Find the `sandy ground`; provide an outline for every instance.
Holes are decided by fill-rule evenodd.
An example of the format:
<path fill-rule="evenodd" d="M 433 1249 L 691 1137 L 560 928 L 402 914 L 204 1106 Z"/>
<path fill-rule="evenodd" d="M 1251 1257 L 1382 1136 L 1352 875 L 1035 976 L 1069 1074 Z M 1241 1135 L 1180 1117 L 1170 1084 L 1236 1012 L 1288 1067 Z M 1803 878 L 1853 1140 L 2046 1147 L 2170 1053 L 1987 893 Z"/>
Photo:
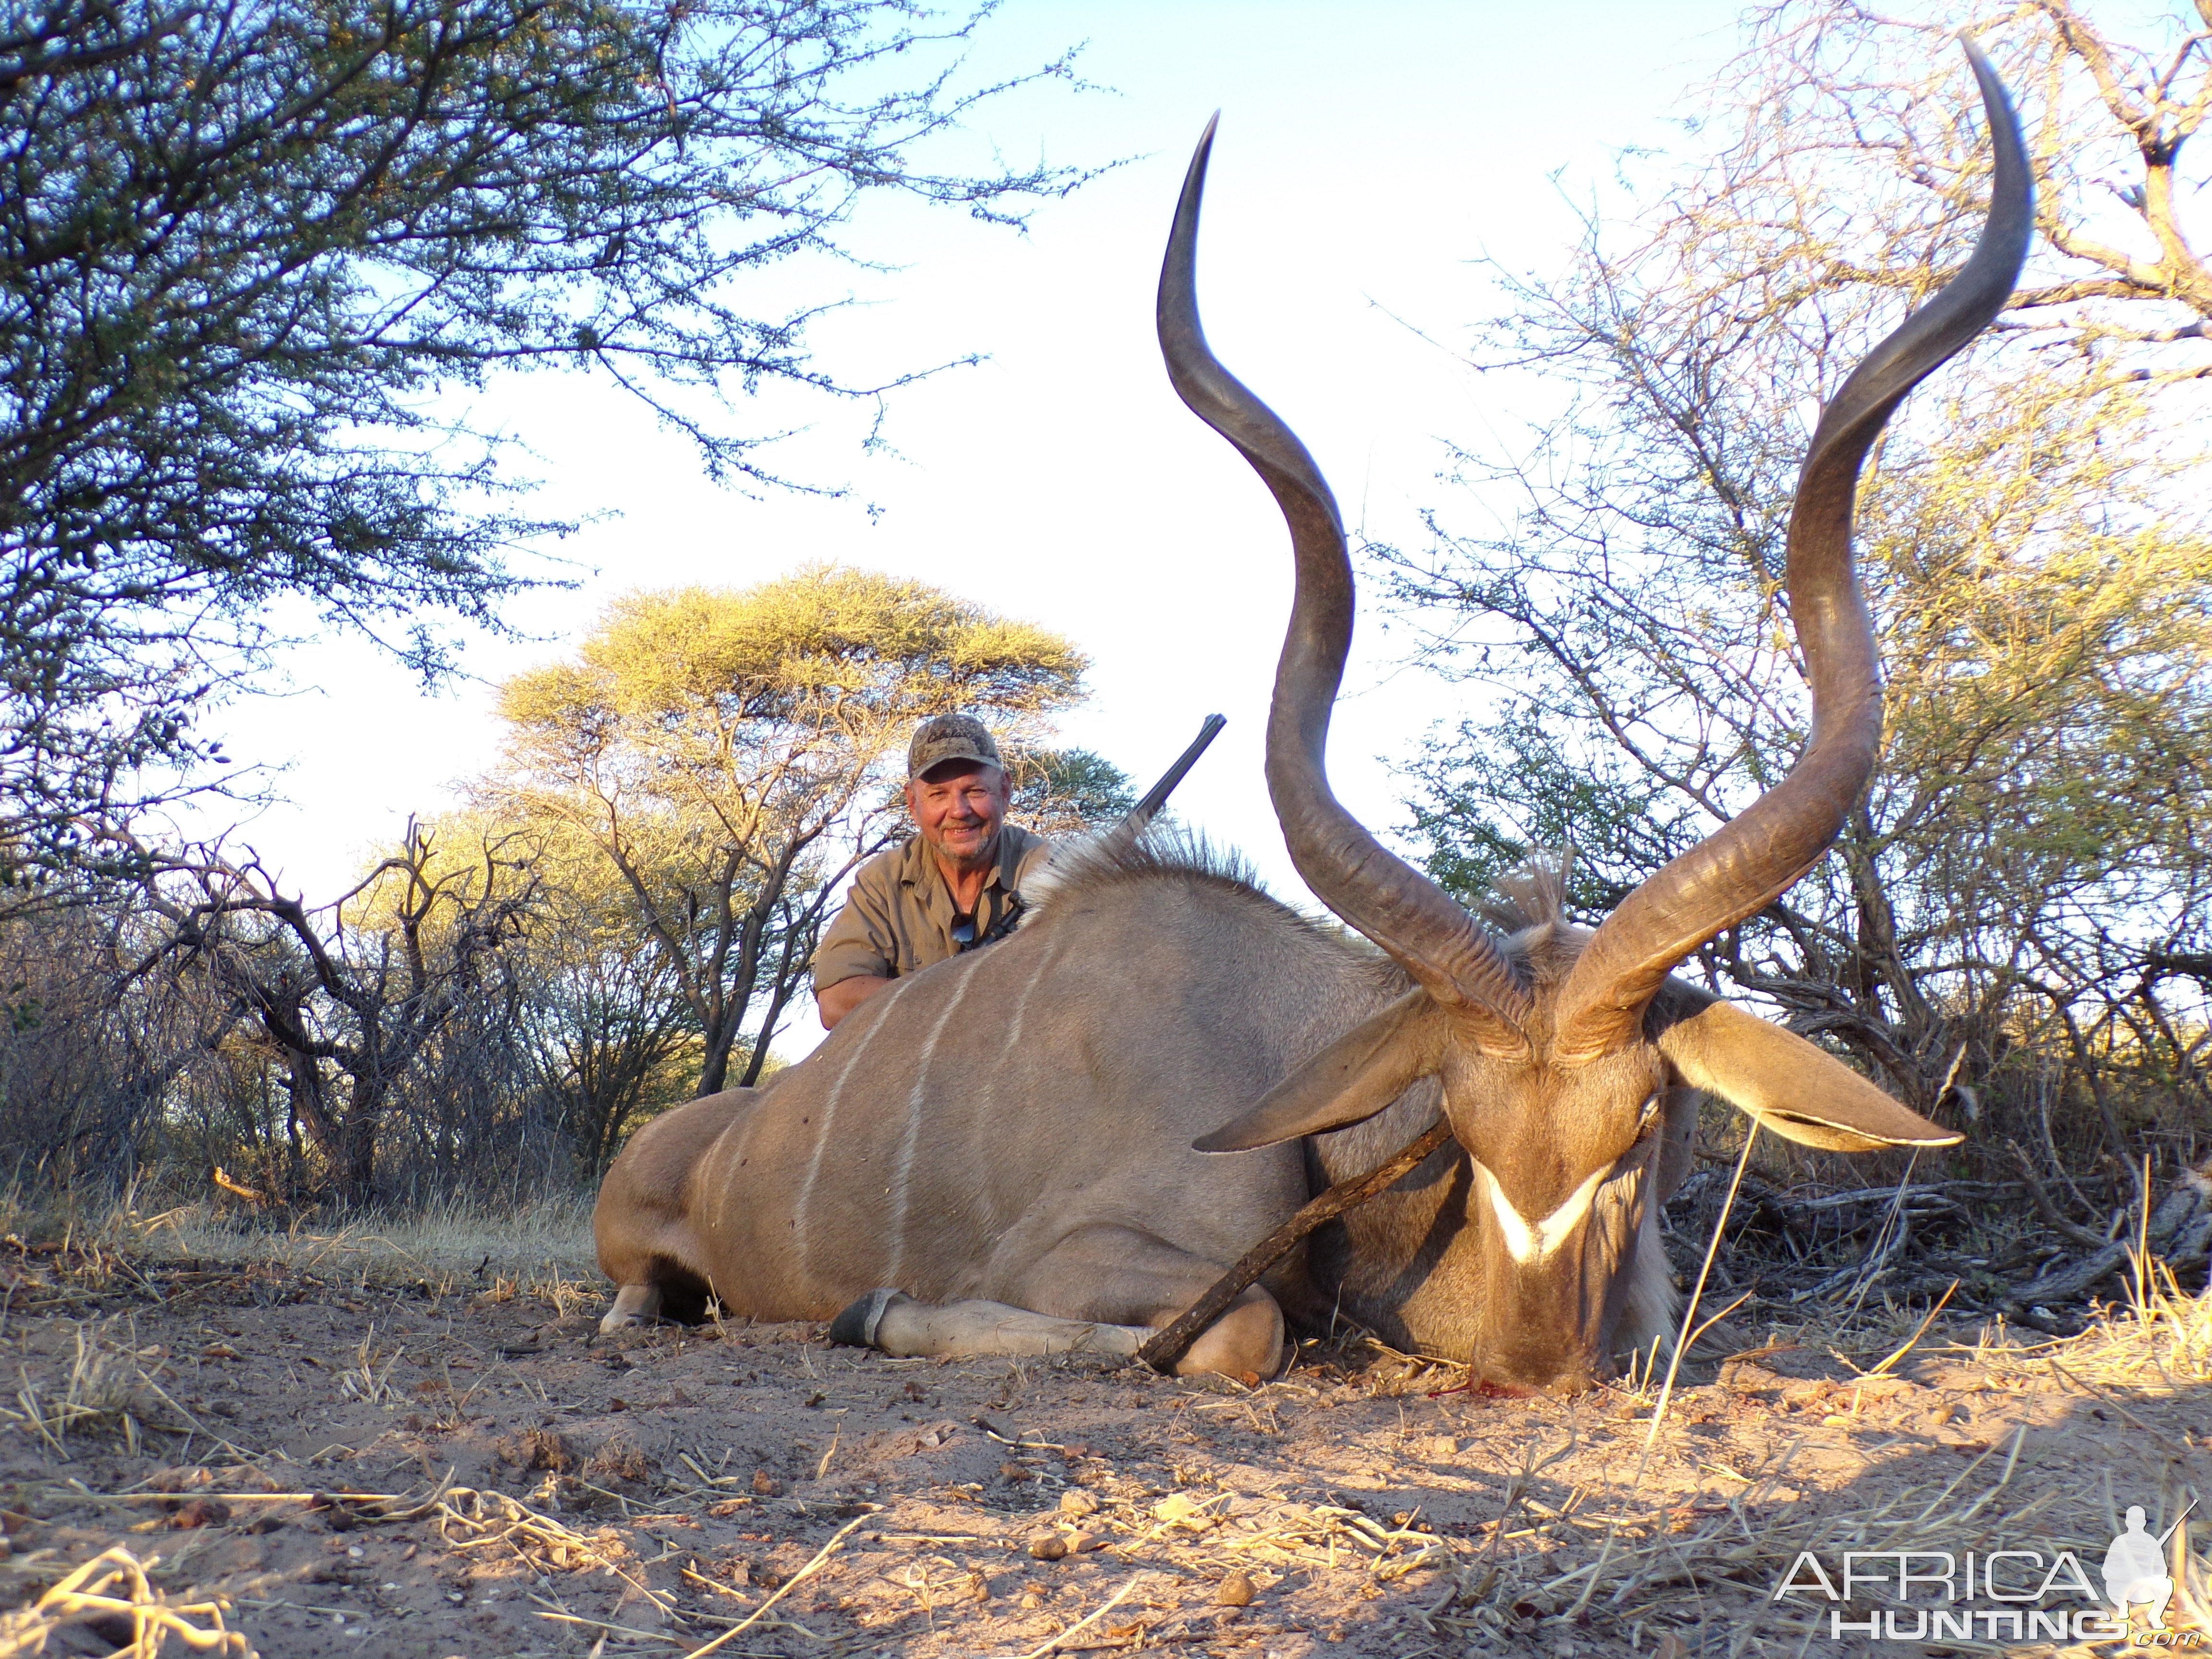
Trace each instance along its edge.
<path fill-rule="evenodd" d="M 2076 1553 L 2094 1578 L 2124 1505 L 2145 1504 L 2158 1530 L 2205 1484 L 2212 1402 L 2186 1381 L 2099 1382 L 2066 1346 L 1972 1350 L 1931 1333 L 1888 1375 L 1863 1378 L 1882 1356 L 1832 1353 L 1807 1334 L 1684 1377 L 1655 1437 L 1652 1387 L 1532 1401 L 1449 1392 L 1455 1373 L 1355 1343 L 1309 1348 L 1283 1380 L 1253 1389 L 1072 1361 L 907 1362 L 823 1345 L 809 1326 L 661 1328 L 599 1338 L 595 1289 L 449 1274 L 377 1285 L 289 1267 L 78 1255 L 0 1246 L 4 1605 L 27 1606 L 104 1548 L 160 1558 L 152 1581 L 173 1602 L 219 1598 L 259 1654 L 395 1659 L 641 1653 L 805 1656 L 1041 1656 L 1050 1651 L 1358 1656 L 1476 1653 L 1723 1655 L 1868 1650 L 1868 1638 L 1830 1626 L 1931 1604 L 1929 1589 L 1770 1598 L 1805 1550 L 1834 1577 L 1845 1551 Z M 1964 1640 L 1878 1642 L 1885 1652 L 2055 1652 L 1996 1618 Z M 105 1653 L 131 1632 L 118 1623 L 55 1634 L 46 1652 Z M 2086 1607 L 2063 1589 L 2031 1607 Z"/>

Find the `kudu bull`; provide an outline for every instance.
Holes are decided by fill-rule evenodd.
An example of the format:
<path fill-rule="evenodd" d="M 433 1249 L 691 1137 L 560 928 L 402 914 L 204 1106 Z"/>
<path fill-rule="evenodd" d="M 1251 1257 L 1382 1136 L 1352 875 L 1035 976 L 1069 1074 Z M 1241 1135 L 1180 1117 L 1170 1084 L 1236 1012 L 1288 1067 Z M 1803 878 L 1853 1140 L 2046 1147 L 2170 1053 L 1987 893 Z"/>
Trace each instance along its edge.
<path fill-rule="evenodd" d="M 1158 331 L 1175 389 L 1259 471 L 1289 521 L 1297 586 L 1267 735 L 1267 782 L 1296 866 L 1317 896 L 1382 953 L 1304 920 L 1206 857 L 1113 840 L 1056 863 L 1052 890 L 1011 939 L 894 983 L 769 1089 L 696 1101 L 641 1131 L 609 1175 L 594 1218 L 601 1264 L 621 1288 L 607 1326 L 662 1310 L 695 1313 L 710 1293 L 729 1312 L 772 1319 L 839 1317 L 832 1334 L 902 1352 L 1132 1351 L 1322 1185 L 1368 1170 L 1443 1115 L 1454 1138 L 1394 1188 L 1319 1235 L 1245 1294 L 1181 1361 L 1182 1370 L 1271 1373 L 1279 1362 L 1285 1322 L 1345 1316 L 1405 1348 L 1457 1358 L 1505 1389 L 1575 1389 L 1665 1332 L 1675 1295 L 1657 1237 L 1657 1211 L 1686 1173 L 1698 1091 L 1719 1097 L 1791 1141 L 1847 1151 L 1956 1141 L 1806 1041 L 1670 975 L 1701 944 L 1773 901 L 1825 854 L 1871 775 L 1882 721 L 1877 652 L 1850 553 L 1855 486 L 1867 450 L 1905 393 L 1987 325 L 2013 288 L 2032 222 L 2026 158 L 2001 86 L 1972 55 L 1996 150 L 1992 204 L 1976 252 L 1952 283 L 1875 349 L 1826 408 L 1805 462 L 1788 532 L 1788 597 L 1813 693 L 1812 733 L 1790 774 L 1735 819 L 1645 881 L 1593 933 L 1562 921 L 1555 872 L 1510 883 L 1485 926 L 1378 843 L 1332 796 L 1324 744 L 1352 625 L 1353 584 L 1336 505 L 1300 441 L 1211 356 L 1194 306 L 1194 245 L 1211 128 L 1185 179 L 1158 292 Z"/>

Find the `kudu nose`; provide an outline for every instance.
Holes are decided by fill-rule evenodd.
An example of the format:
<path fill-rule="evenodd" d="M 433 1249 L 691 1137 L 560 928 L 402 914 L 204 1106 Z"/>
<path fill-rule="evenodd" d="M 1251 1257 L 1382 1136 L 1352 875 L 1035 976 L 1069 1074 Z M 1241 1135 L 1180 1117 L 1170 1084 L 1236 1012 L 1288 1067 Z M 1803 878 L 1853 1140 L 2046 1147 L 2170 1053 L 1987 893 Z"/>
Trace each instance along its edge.
<path fill-rule="evenodd" d="M 1523 1395 L 1578 1394 L 1595 1388 L 1612 1370 L 1602 1354 L 1589 1351 L 1574 1342 L 1516 1343 L 1510 1340 L 1479 1346 L 1470 1359 L 1470 1378 L 1489 1391 Z"/>
<path fill-rule="evenodd" d="M 1512 1365 L 1478 1359 L 1470 1370 L 1482 1392 L 1515 1397 L 1577 1395 L 1595 1387 L 1601 1379 L 1595 1368 L 1587 1364 L 1571 1363 L 1564 1367 Z"/>

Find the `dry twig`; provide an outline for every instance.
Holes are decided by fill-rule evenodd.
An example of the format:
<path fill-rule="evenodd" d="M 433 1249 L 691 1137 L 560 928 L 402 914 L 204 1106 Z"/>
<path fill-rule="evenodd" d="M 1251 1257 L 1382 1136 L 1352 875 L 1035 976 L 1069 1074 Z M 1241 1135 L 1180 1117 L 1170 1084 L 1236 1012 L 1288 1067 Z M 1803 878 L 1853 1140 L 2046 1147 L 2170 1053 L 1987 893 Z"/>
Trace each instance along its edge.
<path fill-rule="evenodd" d="M 172 1635 L 196 1651 L 254 1656 L 245 1634 L 224 1627 L 224 1603 L 218 1600 L 172 1605 L 153 1589 L 148 1576 L 161 1558 L 155 1555 L 143 1563 L 124 1548 L 112 1547 L 76 1569 L 33 1604 L 0 1616 L 0 1659 L 45 1653 L 49 1638 L 69 1626 L 109 1620 L 128 1620 L 132 1636 L 129 1644 L 114 1649 L 115 1659 L 156 1659 Z"/>

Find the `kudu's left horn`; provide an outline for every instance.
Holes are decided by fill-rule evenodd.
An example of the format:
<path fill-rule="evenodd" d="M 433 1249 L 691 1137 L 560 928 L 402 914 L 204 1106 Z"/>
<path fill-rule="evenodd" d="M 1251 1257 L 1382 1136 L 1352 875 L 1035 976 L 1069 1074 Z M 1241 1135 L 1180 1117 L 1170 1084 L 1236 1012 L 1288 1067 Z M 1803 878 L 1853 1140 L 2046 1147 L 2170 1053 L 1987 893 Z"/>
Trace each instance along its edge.
<path fill-rule="evenodd" d="M 1326 738 L 1352 633 L 1355 590 L 1340 514 L 1330 490 L 1303 444 L 1280 419 L 1217 361 L 1204 338 L 1194 296 L 1195 244 L 1200 204 L 1218 116 L 1206 128 L 1186 174 L 1161 275 L 1157 313 L 1158 334 L 1171 381 L 1186 404 L 1243 454 L 1271 490 L 1291 529 L 1296 573 L 1294 605 L 1277 674 L 1267 736 L 1267 776 L 1275 811 L 1298 872 L 1334 913 L 1396 958 L 1437 1001 L 1462 1007 L 1484 1048 L 1503 1054 L 1525 1052 L 1529 998 L 1498 947 L 1468 913 L 1435 884 L 1389 853 L 1335 799 L 1325 774 Z"/>
<path fill-rule="evenodd" d="M 1974 253 L 1953 280 L 1871 351 L 1824 410 L 1801 471 L 1789 528 L 1786 584 L 1790 615 L 1806 663 L 1813 708 L 1811 736 L 1790 773 L 1743 811 L 1645 880 L 1604 921 L 1561 988 L 1551 1057 L 1559 1064 L 1582 1064 L 1639 1040 L 1644 1011 L 1669 972 L 1705 941 L 1762 908 L 1808 871 L 1832 844 L 1867 784 L 1877 758 L 1882 720 L 1880 669 L 1873 625 L 1854 572 L 1850 533 L 1861 464 L 1889 417 L 1911 388 L 1965 346 L 1995 318 L 2014 288 L 2033 229 L 2033 182 L 2022 139 L 2003 88 L 1974 43 L 1964 40 L 1990 126 L 1996 153 L 1990 208 Z"/>

